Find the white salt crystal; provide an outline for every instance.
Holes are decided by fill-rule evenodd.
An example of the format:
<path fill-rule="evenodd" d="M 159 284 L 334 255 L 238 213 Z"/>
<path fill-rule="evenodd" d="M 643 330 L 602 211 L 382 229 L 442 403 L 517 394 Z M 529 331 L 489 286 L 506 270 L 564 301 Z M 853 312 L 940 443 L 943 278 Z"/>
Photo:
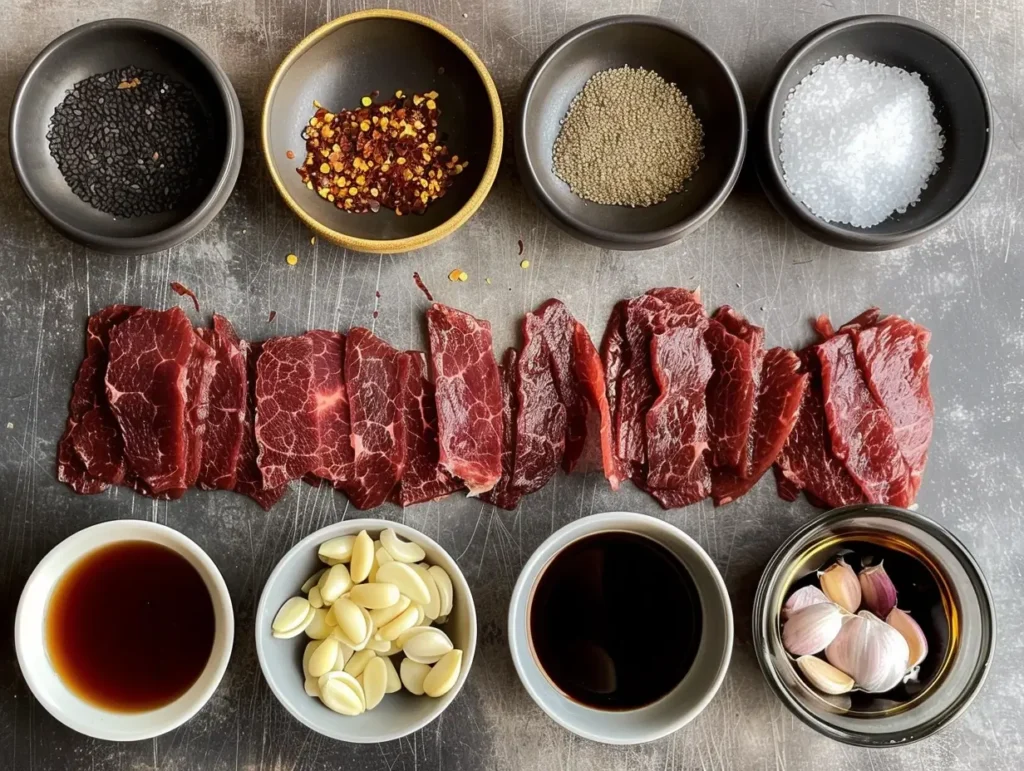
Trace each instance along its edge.
<path fill-rule="evenodd" d="M 944 141 L 927 88 L 918 74 L 849 56 L 833 58 L 813 68 L 788 96 L 781 121 L 781 161 L 787 186 L 815 215 L 825 220 L 868 228 L 883 222 L 893 212 L 903 213 L 920 200 L 920 195 L 943 159 L 942 149 Z"/>

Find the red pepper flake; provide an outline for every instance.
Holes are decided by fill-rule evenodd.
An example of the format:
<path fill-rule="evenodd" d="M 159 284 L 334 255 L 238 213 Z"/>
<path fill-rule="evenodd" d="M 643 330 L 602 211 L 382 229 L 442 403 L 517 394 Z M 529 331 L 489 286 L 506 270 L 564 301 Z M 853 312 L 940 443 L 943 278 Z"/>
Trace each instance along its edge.
<path fill-rule="evenodd" d="M 381 294 L 379 290 L 378 289 L 375 293 L 376 298 L 380 298 L 381 296 Z"/>
<path fill-rule="evenodd" d="M 276 310 L 271 310 L 269 314 L 268 321 L 269 322 L 273 322 L 276 317 Z"/>
<path fill-rule="evenodd" d="M 200 312 L 200 306 L 197 298 L 194 292 L 179 282 L 170 282 L 170 288 L 180 296 L 186 296 L 192 298 L 196 312 Z"/>
<path fill-rule="evenodd" d="M 432 303 L 434 299 L 431 293 L 421 278 L 418 272 L 413 272 L 413 279 L 418 288 L 422 291 L 428 300 Z"/>
<path fill-rule="evenodd" d="M 374 310 L 372 314 L 372 316 L 374 319 L 378 318 L 379 314 L 379 311 L 375 310 Z"/>
<path fill-rule="evenodd" d="M 290 160 L 294 159 L 295 155 L 294 151 L 290 150 L 286 150 L 286 157 Z"/>
<path fill-rule="evenodd" d="M 518 256 L 522 255 L 524 251 L 524 243 L 522 239 L 519 239 L 517 243 L 518 243 Z"/>

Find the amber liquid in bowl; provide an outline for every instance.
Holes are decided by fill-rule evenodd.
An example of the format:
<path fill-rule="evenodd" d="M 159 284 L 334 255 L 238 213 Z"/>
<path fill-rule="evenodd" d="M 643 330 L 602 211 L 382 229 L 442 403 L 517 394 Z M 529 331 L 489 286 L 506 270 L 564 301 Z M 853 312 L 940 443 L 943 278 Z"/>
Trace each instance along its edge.
<path fill-rule="evenodd" d="M 96 549 L 71 566 L 58 582 L 47 605 L 45 637 L 49 659 L 63 683 L 84 701 L 111 712 L 134 713 L 157 709 L 175 701 L 196 682 L 204 670 L 213 648 L 215 629 L 214 605 L 202 576 L 181 554 L 160 544 L 147 541 L 122 541 Z"/>

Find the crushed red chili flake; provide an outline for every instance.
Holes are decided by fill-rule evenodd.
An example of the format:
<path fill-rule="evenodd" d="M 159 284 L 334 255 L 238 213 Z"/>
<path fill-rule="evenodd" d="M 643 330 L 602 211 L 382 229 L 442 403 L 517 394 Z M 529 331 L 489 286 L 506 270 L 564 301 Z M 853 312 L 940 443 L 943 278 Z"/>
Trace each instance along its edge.
<path fill-rule="evenodd" d="M 268 322 L 272 322 L 275 320 L 277 313 L 276 315 L 276 310 L 271 310 L 268 317 Z"/>
<path fill-rule="evenodd" d="M 179 282 L 174 281 L 170 283 L 170 288 L 179 295 L 189 297 L 193 302 L 196 312 L 200 312 L 200 306 L 197 297 L 194 292 Z"/>
<path fill-rule="evenodd" d="M 290 150 L 286 150 L 286 157 L 290 160 L 294 159 L 295 155 L 294 151 Z"/>
<path fill-rule="evenodd" d="M 398 91 L 393 99 L 379 103 L 372 101 L 376 94 L 362 98 L 363 107 L 332 113 L 320 105 L 302 134 L 306 144 L 306 157 L 298 172 L 306 186 L 342 210 L 355 213 L 376 212 L 382 207 L 393 209 L 399 215 L 424 212 L 429 203 L 444 196 L 454 179 L 469 164 L 450 154 L 438 131 L 437 91 L 407 96 Z"/>

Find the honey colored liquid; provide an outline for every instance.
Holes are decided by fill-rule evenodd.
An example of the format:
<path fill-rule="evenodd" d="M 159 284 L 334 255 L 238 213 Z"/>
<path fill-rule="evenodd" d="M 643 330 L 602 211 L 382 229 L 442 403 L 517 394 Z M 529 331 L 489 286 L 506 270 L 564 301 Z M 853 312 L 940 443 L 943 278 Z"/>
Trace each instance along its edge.
<path fill-rule="evenodd" d="M 46 644 L 50 661 L 64 684 L 82 699 L 98 707 L 114 712 L 142 712 L 165 706 L 184 694 L 202 674 L 213 648 L 215 625 L 213 603 L 201 575 L 182 555 L 162 545 L 146 541 L 123 541 L 97 549 L 76 562 L 60 579 L 50 599 L 46 614 Z"/>

